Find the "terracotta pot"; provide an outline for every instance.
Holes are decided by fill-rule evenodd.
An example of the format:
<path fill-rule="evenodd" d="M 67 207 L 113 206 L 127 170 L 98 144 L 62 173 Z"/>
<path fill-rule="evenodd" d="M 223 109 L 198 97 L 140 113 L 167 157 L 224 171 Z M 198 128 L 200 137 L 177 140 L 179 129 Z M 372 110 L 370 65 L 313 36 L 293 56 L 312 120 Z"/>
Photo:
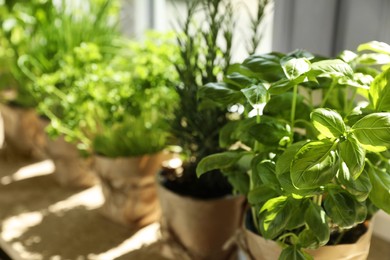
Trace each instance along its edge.
<path fill-rule="evenodd" d="M 164 252 L 165 256 L 174 259 L 220 260 L 221 259 L 233 259 L 236 255 L 237 248 L 231 243 L 226 243 L 232 238 L 242 222 L 243 215 L 245 204 L 245 198 L 242 196 L 229 196 L 217 199 L 203 200 L 196 199 L 179 195 L 159 185 L 158 191 L 162 210 L 161 231 L 163 239 L 167 245 Z"/>
<path fill-rule="evenodd" d="M 50 139 L 46 134 L 47 144 L 47 153 L 52 160 L 55 166 L 54 176 L 60 185 L 65 187 L 76 188 L 85 188 L 90 187 L 97 184 L 97 177 L 93 169 L 93 157 L 83 158 L 80 154 L 75 144 L 72 144 L 65 141 L 63 137 L 60 137 L 54 140 Z"/>
<path fill-rule="evenodd" d="M 100 156 L 96 156 L 95 163 L 95 168 L 100 180 L 105 202 L 101 209 L 101 213 L 110 219 L 135 229 L 143 227 L 157 220 L 160 216 L 160 208 L 157 198 L 156 183 L 155 176 L 161 166 L 161 163 L 164 158 L 163 154 L 159 153 L 154 155 L 148 155 L 137 157 L 109 158 Z"/>
<path fill-rule="evenodd" d="M 0 104 L 0 111 L 3 122 L 4 129 L 3 132 L 3 137 L 8 151 L 15 155 L 19 155 L 25 157 L 31 157 L 41 159 L 45 157 L 44 149 L 45 145 L 45 137 L 44 126 L 34 109 L 30 109 Z"/>
<path fill-rule="evenodd" d="M 366 260 L 369 253 L 370 244 L 372 233 L 373 225 L 371 222 L 368 226 L 368 230 L 360 237 L 356 243 L 350 244 L 344 244 L 332 246 L 325 246 L 315 250 L 307 250 L 308 253 L 313 256 L 315 260 Z M 243 251 L 247 251 L 248 259 L 259 260 L 273 260 L 278 259 L 282 249 L 277 243 L 271 240 L 266 240 L 262 237 L 244 228 L 243 232 L 246 245 L 246 249 Z"/>

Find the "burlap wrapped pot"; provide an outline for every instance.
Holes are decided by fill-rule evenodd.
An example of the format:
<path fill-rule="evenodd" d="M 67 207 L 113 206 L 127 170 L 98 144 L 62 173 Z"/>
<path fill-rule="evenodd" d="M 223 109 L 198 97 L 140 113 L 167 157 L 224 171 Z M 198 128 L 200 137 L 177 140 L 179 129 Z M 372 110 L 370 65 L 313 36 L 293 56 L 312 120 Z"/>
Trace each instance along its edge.
<path fill-rule="evenodd" d="M 162 211 L 161 228 L 162 238 L 165 243 L 162 254 L 170 259 L 197 260 L 210 260 L 235 259 L 237 251 L 235 245 L 231 243 L 227 243 L 232 237 L 242 222 L 243 213 L 245 205 L 245 198 L 242 196 L 229 196 L 217 199 L 203 200 L 182 196 L 167 189 L 160 184 L 158 190 Z"/>
<path fill-rule="evenodd" d="M 313 256 L 315 260 L 366 260 L 369 253 L 371 237 L 372 236 L 373 224 L 370 222 L 367 230 L 354 244 L 345 244 L 325 246 L 315 250 L 307 250 L 308 253 Z M 277 243 L 271 240 L 267 240 L 260 236 L 252 232 L 247 229 L 243 229 L 241 235 L 237 236 L 237 239 L 242 249 L 247 255 L 247 259 L 254 260 L 274 260 L 278 259 L 282 249 Z"/>
<path fill-rule="evenodd" d="M 10 156 L 33 157 L 31 158 L 41 159 L 45 157 L 44 149 L 45 145 L 45 138 L 44 125 L 42 121 L 38 116 L 34 109 L 30 109 L 0 104 L 0 111 L 3 122 L 3 136 L 5 145 Z"/>
<path fill-rule="evenodd" d="M 112 220 L 119 223 L 135 229 L 143 227 L 157 220 L 160 216 L 160 208 L 157 198 L 156 183 L 155 176 L 159 169 L 164 158 L 164 154 L 158 153 L 158 154 L 135 157 L 110 158 L 101 156 L 96 156 L 95 161 L 95 169 L 100 179 L 102 190 L 105 200 L 104 204 L 101 209 L 102 214 Z"/>
<path fill-rule="evenodd" d="M 93 186 L 97 183 L 97 177 L 93 169 L 93 158 L 91 157 L 83 158 L 78 150 L 76 145 L 66 142 L 62 136 L 54 140 L 46 136 L 47 142 L 47 153 L 50 158 L 53 162 L 55 166 L 54 176 L 57 181 L 61 186 L 73 188 L 85 188 Z"/>

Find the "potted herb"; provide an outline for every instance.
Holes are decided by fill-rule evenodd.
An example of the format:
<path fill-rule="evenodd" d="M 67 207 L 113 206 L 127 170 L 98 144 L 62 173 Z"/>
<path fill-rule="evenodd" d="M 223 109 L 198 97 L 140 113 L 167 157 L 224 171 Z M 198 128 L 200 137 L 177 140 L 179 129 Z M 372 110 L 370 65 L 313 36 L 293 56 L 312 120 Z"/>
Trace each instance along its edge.
<path fill-rule="evenodd" d="M 359 46 L 359 55 L 346 50 L 336 59 L 321 58 L 300 50 L 286 55 L 278 53 L 251 56 L 242 63 L 232 66 L 223 83 L 210 83 L 201 88 L 200 95 L 209 97 L 212 101 L 229 106 L 242 106 L 246 110 L 222 129 L 220 142 L 223 146 L 231 147 L 231 151 L 211 155 L 200 162 L 197 169 L 198 176 L 213 169 L 220 169 L 230 180 L 235 189 L 246 195 L 251 207 L 242 244 L 246 244 L 249 257 L 257 259 L 349 259 L 353 255 L 355 259 L 367 259 L 371 232 L 370 220 L 379 207 L 389 213 L 390 188 L 389 163 L 390 132 L 389 93 L 390 85 L 387 79 L 390 75 L 389 64 L 390 45 L 373 42 Z M 386 63 L 381 67 L 376 65 Z"/>
<path fill-rule="evenodd" d="M 234 253 L 234 247 L 228 246 L 224 251 L 223 246 L 234 233 L 241 222 L 244 200 L 242 196 L 232 196 L 232 189 L 227 179 L 219 172 L 207 173 L 198 179 L 196 175 L 196 167 L 201 159 L 210 154 L 224 151 L 218 144 L 220 130 L 227 122 L 228 113 L 223 106 L 198 97 L 198 89 L 209 81 L 216 81 L 225 75 L 231 61 L 233 41 L 233 35 L 235 28 L 235 15 L 230 1 L 220 0 L 211 1 L 194 1 L 188 4 L 186 20 L 180 25 L 180 29 L 177 33 L 177 40 L 180 50 L 180 61 L 175 65 L 181 81 L 175 87 L 179 97 L 179 105 L 176 110 L 172 130 L 177 145 L 181 147 L 181 163 L 176 159 L 167 163 L 159 175 L 160 182 L 159 191 L 162 208 L 162 234 L 168 245 L 166 254 L 180 259 L 184 254 L 191 259 L 225 259 Z M 253 27 L 256 32 L 263 15 L 264 8 L 268 1 L 259 1 L 259 15 L 253 19 Z M 254 40 L 253 50 L 257 47 L 258 41 Z M 252 39 L 257 39 L 257 33 Z"/>
<path fill-rule="evenodd" d="M 94 168 L 100 180 L 105 201 L 101 210 L 103 214 L 113 220 L 134 228 L 139 228 L 155 221 L 160 216 L 155 184 L 155 175 L 166 155 L 161 152 L 167 147 L 170 123 L 177 101 L 177 97 L 172 86 L 177 80 L 177 74 L 173 66 L 178 53 L 170 35 L 151 33 L 141 42 L 123 40 L 123 48 L 110 60 L 103 59 L 97 45 L 84 43 L 76 49 L 71 59 L 67 59 L 62 69 L 43 77 L 40 87 L 52 90 L 52 97 L 43 101 L 39 106 L 51 120 L 51 134 L 63 134 L 67 141 L 78 145 L 79 150 L 94 157 Z M 73 86 L 70 88 L 60 88 L 64 84 Z"/>
<path fill-rule="evenodd" d="M 45 2 L 39 1 L 30 1 L 27 3 L 17 3 L 14 1 L 6 1 L 0 4 L 0 14 L 2 18 L 0 31 L 0 109 L 4 122 L 4 131 L 7 156 L 22 156 L 43 158 L 42 147 L 44 142 L 42 126 L 33 108 L 35 104 L 30 93 L 26 92 L 27 87 L 23 87 L 27 84 L 28 79 L 20 70 L 17 63 L 18 57 L 26 52 L 29 46 L 31 37 L 35 33 L 40 19 L 45 19 L 47 11 L 53 7 L 50 1 Z M 42 15 L 37 16 L 38 13 Z"/>
<path fill-rule="evenodd" d="M 27 79 L 20 89 L 27 93 L 33 98 L 34 106 L 38 111 L 39 115 L 46 120 L 45 124 L 55 123 L 48 120 L 51 116 L 47 110 L 42 109 L 45 105 L 50 104 L 53 113 L 60 119 L 62 113 L 57 95 L 62 91 L 66 96 L 74 86 L 68 83 L 75 77 L 82 77 L 79 66 L 85 63 L 94 63 L 98 58 L 102 60 L 110 60 L 119 48 L 120 33 L 117 29 L 118 11 L 118 1 L 94 1 L 90 0 L 78 5 L 76 3 L 69 5 L 62 1 L 51 7 L 45 14 L 45 19 L 40 20 L 24 54 L 18 57 L 19 69 Z M 90 169 L 91 158 L 80 158 L 78 150 L 75 145 L 65 142 L 63 135 L 56 139 L 46 137 L 45 151 L 54 162 L 56 169 L 54 175 L 61 185 L 71 187 L 86 187 L 96 184 L 96 177 Z M 96 46 L 100 48 L 98 53 L 90 46 Z M 76 60 L 75 55 L 84 55 Z"/>

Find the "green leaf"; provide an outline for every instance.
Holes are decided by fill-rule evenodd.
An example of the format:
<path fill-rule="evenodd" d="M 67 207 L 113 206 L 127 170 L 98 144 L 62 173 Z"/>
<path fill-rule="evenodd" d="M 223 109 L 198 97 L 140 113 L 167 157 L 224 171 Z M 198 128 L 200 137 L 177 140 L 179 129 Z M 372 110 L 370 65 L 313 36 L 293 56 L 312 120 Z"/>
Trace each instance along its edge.
<path fill-rule="evenodd" d="M 345 50 L 341 52 L 338 56 L 342 61 L 343 59 L 343 61 L 348 63 L 352 61 L 359 56 L 357 54 L 353 52 L 348 50 Z"/>
<path fill-rule="evenodd" d="M 359 144 L 356 139 L 353 135 L 349 135 L 346 141 L 340 143 L 339 146 L 339 153 L 342 160 L 346 165 L 348 169 L 350 177 L 356 180 L 364 169 L 366 153 L 365 149 L 361 146 Z"/>
<path fill-rule="evenodd" d="M 290 171 L 291 164 L 296 154 L 307 142 L 303 141 L 299 142 L 297 142 L 288 147 L 278 159 L 277 159 L 275 168 L 277 176 L 282 174 L 285 173 L 289 173 Z"/>
<path fill-rule="evenodd" d="M 251 175 L 255 186 L 256 182 L 261 183 L 268 186 L 276 191 L 280 191 L 280 187 L 275 171 L 275 165 L 272 161 L 268 160 L 262 160 L 261 162 L 257 163 L 254 165 L 252 165 L 252 171 Z"/>
<path fill-rule="evenodd" d="M 305 213 L 305 214 L 304 218 L 308 228 L 312 231 L 316 238 L 316 243 L 315 247 L 318 248 L 318 247 L 326 245 L 329 240 L 330 236 L 329 223 L 328 223 L 326 214 L 324 210 L 319 206 L 315 204 L 311 201 L 309 206 Z"/>
<path fill-rule="evenodd" d="M 246 195 L 249 191 L 249 185 L 250 183 L 248 174 L 244 171 L 236 170 L 237 171 L 229 170 L 222 170 L 223 173 L 227 178 L 229 182 L 232 186 L 234 191 L 236 191 L 240 194 Z"/>
<path fill-rule="evenodd" d="M 237 103 L 239 103 L 243 100 L 241 92 L 238 90 L 230 87 L 228 84 L 224 83 L 209 83 L 204 86 L 201 86 L 198 91 L 198 97 L 203 98 L 207 98 L 219 103 L 226 105 Z"/>
<path fill-rule="evenodd" d="M 344 191 L 340 190 L 329 189 L 328 195 L 324 198 L 324 207 L 327 214 L 331 219 L 334 224 L 336 224 L 342 228 L 350 228 L 356 224 L 364 221 L 367 215 L 367 209 L 364 203 L 361 203 L 357 201 L 350 195 Z"/>
<path fill-rule="evenodd" d="M 296 85 L 295 82 L 292 81 L 286 78 L 283 78 L 275 82 L 272 82 L 269 89 L 269 93 L 273 95 L 278 95 L 284 93 L 295 86 Z"/>
<path fill-rule="evenodd" d="M 349 77 L 353 78 L 353 71 L 351 67 L 346 63 L 339 59 L 335 59 L 331 60 L 324 60 L 312 63 L 312 69 L 318 77 L 324 77 L 337 78 L 346 76 Z"/>
<path fill-rule="evenodd" d="M 339 138 L 339 137 L 344 135 L 346 131 L 346 127 L 341 116 L 335 111 L 330 109 L 321 108 L 317 108 L 319 109 L 315 109 L 311 114 L 311 117 L 313 124 L 318 131 L 322 134 L 329 138 Z"/>
<path fill-rule="evenodd" d="M 300 189 L 311 189 L 326 185 L 333 179 L 336 174 L 335 168 L 337 164 L 336 154 L 334 150 L 334 144 L 331 142 L 323 140 L 325 141 L 313 141 L 306 144 L 298 151 L 291 165 L 291 178 L 294 186 Z"/>
<path fill-rule="evenodd" d="M 263 206 L 260 211 L 259 220 L 259 228 L 262 235 L 267 239 L 273 239 L 280 235 L 283 231 L 289 222 L 294 204 L 294 199 L 282 196 L 274 198 L 267 201 Z"/>
<path fill-rule="evenodd" d="M 290 245 L 282 250 L 280 257 L 279 255 L 279 260 L 313 260 L 314 258 L 307 253 L 303 251 L 298 247 L 295 245 Z"/>
<path fill-rule="evenodd" d="M 379 53 L 388 54 L 390 54 L 390 45 L 387 44 L 383 42 L 373 41 L 362 44 L 360 44 L 357 49 L 359 52 L 364 51 L 371 51 Z"/>
<path fill-rule="evenodd" d="M 351 195 L 355 196 L 356 200 L 360 202 L 366 201 L 372 188 L 372 185 L 368 175 L 368 172 L 365 170 L 363 170 L 359 177 L 355 180 L 350 175 L 348 167 L 345 164 L 341 167 L 337 177 L 339 181 Z"/>
<path fill-rule="evenodd" d="M 280 65 L 280 59 L 282 56 L 282 54 L 276 53 L 270 53 L 266 54 L 258 55 L 253 55 L 249 57 L 245 60 L 244 61 L 242 65 L 251 70 L 255 72 L 267 75 L 272 76 L 276 75 L 280 73 L 283 73 L 282 69 Z"/>
<path fill-rule="evenodd" d="M 254 107 L 257 105 L 266 103 L 269 99 L 269 95 L 267 90 L 263 84 L 259 83 L 260 84 L 252 85 L 251 87 L 243 89 L 241 91 L 244 95 L 249 103 Z"/>
<path fill-rule="evenodd" d="M 310 68 L 311 64 L 309 60 L 305 58 L 291 58 L 286 61 L 282 62 L 282 67 L 284 72 L 286 76 L 289 80 L 293 80 L 304 74 L 310 70 Z"/>
<path fill-rule="evenodd" d="M 242 157 L 246 154 L 248 154 L 248 152 L 239 152 L 229 151 L 227 152 L 219 153 L 210 155 L 202 159 L 198 164 L 196 171 L 197 176 L 199 177 L 203 174 L 212 170 L 228 168 L 234 164 Z"/>
<path fill-rule="evenodd" d="M 264 109 L 263 114 L 283 119 L 289 121 L 291 116 L 291 108 L 294 99 L 296 103 L 296 119 L 301 119 L 309 121 L 310 117 L 310 113 L 312 109 L 306 103 L 303 96 L 299 95 L 295 98 L 292 92 L 287 92 L 282 94 L 274 95 L 271 98 L 267 103 Z"/>
<path fill-rule="evenodd" d="M 380 112 L 385 111 L 390 111 L 390 69 L 389 69 L 376 76 L 370 87 L 369 94 L 370 100 L 372 104 L 376 111 Z"/>
<path fill-rule="evenodd" d="M 353 125 L 351 131 L 361 145 L 367 150 L 376 152 L 383 151 L 390 147 L 390 113 L 373 113 L 364 117 L 357 122 Z"/>
<path fill-rule="evenodd" d="M 271 199 L 275 197 L 278 197 L 279 195 L 275 190 L 270 187 L 266 185 L 261 185 L 259 186 L 258 186 L 252 190 L 249 191 L 248 196 L 248 202 L 252 205 L 260 205 Z"/>
<path fill-rule="evenodd" d="M 368 174 L 372 185 L 372 189 L 369 195 L 370 200 L 372 201 L 374 205 L 383 210 L 389 214 L 390 214 L 390 176 L 388 173 L 377 168 L 372 166 L 370 166 L 368 170 Z"/>
<path fill-rule="evenodd" d="M 273 145 L 275 146 L 282 145 L 281 142 L 282 141 L 290 142 L 292 134 L 290 126 L 286 122 L 272 118 L 273 117 L 261 116 L 261 123 L 254 125 L 248 129 L 249 134 L 258 142 L 267 145 Z"/>
<path fill-rule="evenodd" d="M 363 53 L 365 54 L 360 54 L 356 60 L 356 63 L 360 64 L 369 65 L 378 65 L 389 64 L 390 62 L 390 57 L 388 54 L 372 53 Z"/>
<path fill-rule="evenodd" d="M 241 74 L 237 72 L 234 72 L 228 75 L 224 78 L 224 82 L 238 87 L 239 89 L 246 88 L 252 86 L 255 82 L 253 79 Z"/>

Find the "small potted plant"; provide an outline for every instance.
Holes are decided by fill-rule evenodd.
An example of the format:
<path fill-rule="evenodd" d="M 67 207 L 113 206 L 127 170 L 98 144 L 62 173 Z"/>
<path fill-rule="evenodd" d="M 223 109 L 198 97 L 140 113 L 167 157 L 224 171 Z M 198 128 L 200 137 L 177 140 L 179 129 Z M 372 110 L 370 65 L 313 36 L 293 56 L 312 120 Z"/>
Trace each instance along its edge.
<path fill-rule="evenodd" d="M 119 47 L 120 34 L 117 29 L 118 11 L 118 1 L 86 1 L 81 7 L 76 4 L 69 5 L 62 1 L 56 5 L 52 5 L 45 13 L 45 19 L 39 20 L 36 30 L 29 41 L 28 47 L 23 55 L 18 56 L 19 71 L 27 78 L 26 83 L 19 89 L 18 93 L 22 90 L 27 93 L 33 98 L 35 108 L 42 119 L 43 125 L 54 123 L 49 121 L 52 117 L 49 111 L 60 118 L 62 112 L 57 95 L 62 91 L 66 95 L 74 87 L 70 82 L 76 77 L 82 77 L 80 67 L 87 63 L 93 64 L 97 60 L 110 60 Z M 54 162 L 56 169 L 54 175 L 61 185 L 69 187 L 87 187 L 96 184 L 96 178 L 91 170 L 91 158 L 80 158 L 78 150 L 74 144 L 67 143 L 62 136 L 51 135 L 44 135 L 46 153 Z M 99 52 L 94 51 L 94 46 L 98 46 Z M 52 110 L 42 109 L 50 105 Z M 74 57 L 78 55 L 84 55 L 81 57 Z"/>
<path fill-rule="evenodd" d="M 175 118 L 172 125 L 172 131 L 175 143 L 182 149 L 179 155 L 181 161 L 176 158 L 166 163 L 159 175 L 159 193 L 162 209 L 162 235 L 167 245 L 165 253 L 168 257 L 179 258 L 187 257 L 191 259 L 225 259 L 236 253 L 233 246 L 222 247 L 232 237 L 241 222 L 244 205 L 244 197 L 234 195 L 228 181 L 220 172 L 207 173 L 198 179 L 196 175 L 196 167 L 200 160 L 206 156 L 224 150 L 218 143 L 221 128 L 227 123 L 229 113 L 223 106 L 198 97 L 198 89 L 208 82 L 217 80 L 225 75 L 230 64 L 234 38 L 236 13 L 230 1 L 221 0 L 205 1 L 201 0 L 189 3 L 187 15 L 177 34 L 177 40 L 180 50 L 180 59 L 176 65 L 176 69 L 180 77 L 180 82 L 174 87 L 179 97 L 179 105 L 175 111 Z M 259 33 L 258 28 L 263 18 L 264 10 L 269 1 L 259 1 L 258 15 L 251 20 L 254 34 L 252 38 L 250 52 L 257 49 Z M 246 37 L 241 34 L 242 40 Z"/>
<path fill-rule="evenodd" d="M 29 80 L 20 70 L 17 63 L 18 57 L 24 54 L 29 47 L 31 37 L 36 31 L 40 21 L 46 19 L 47 11 L 54 7 L 50 1 L 45 2 L 31 1 L 21 4 L 14 1 L 7 1 L 0 4 L 0 14 L 2 18 L 0 31 L 0 110 L 4 124 L 4 133 L 7 157 L 16 156 L 43 158 L 44 154 L 42 149 L 44 142 L 43 130 L 38 117 L 34 110 L 36 103 L 30 93 L 26 91 L 31 83 Z M 40 16 L 36 16 L 39 12 Z"/>
<path fill-rule="evenodd" d="M 390 121 L 389 93 L 390 85 L 387 80 L 390 74 L 389 65 L 390 46 L 383 43 L 372 42 L 359 46 L 359 55 L 346 50 L 336 60 L 318 57 L 301 50 L 288 54 L 273 53 L 249 56 L 243 63 L 232 66 L 223 83 L 210 83 L 200 90 L 200 95 L 208 97 L 215 102 L 229 106 L 240 106 L 243 111 L 222 130 L 220 142 L 225 146 L 230 147 L 231 151 L 211 155 L 200 162 L 197 169 L 198 176 L 213 169 L 219 169 L 228 176 L 236 176 L 229 179 L 235 188 L 246 195 L 250 206 L 243 238 L 239 239 L 251 259 L 352 259 L 367 259 L 372 225 L 368 222 L 379 208 L 390 214 L 389 201 L 390 177 L 389 173 Z M 370 66 L 380 63 L 384 66 Z"/>
<path fill-rule="evenodd" d="M 173 65 L 178 54 L 177 49 L 170 34 L 149 33 L 143 42 L 123 40 L 123 48 L 110 60 L 102 59 L 98 46 L 85 43 L 75 49 L 75 54 L 61 70 L 42 78 L 41 86 L 53 91 L 53 99 L 43 101 L 40 107 L 51 120 L 51 130 L 53 134 L 63 134 L 68 142 L 77 144 L 81 152 L 94 156 L 94 168 L 100 180 L 105 201 L 101 211 L 104 215 L 115 221 L 133 228 L 139 228 L 157 220 L 160 212 L 157 197 L 155 177 L 166 155 L 162 152 L 166 147 L 170 133 L 169 129 L 177 99 L 172 86 L 178 77 Z M 72 88 L 61 89 L 61 84 L 71 84 Z M 62 75 L 66 75 L 64 82 Z"/>

